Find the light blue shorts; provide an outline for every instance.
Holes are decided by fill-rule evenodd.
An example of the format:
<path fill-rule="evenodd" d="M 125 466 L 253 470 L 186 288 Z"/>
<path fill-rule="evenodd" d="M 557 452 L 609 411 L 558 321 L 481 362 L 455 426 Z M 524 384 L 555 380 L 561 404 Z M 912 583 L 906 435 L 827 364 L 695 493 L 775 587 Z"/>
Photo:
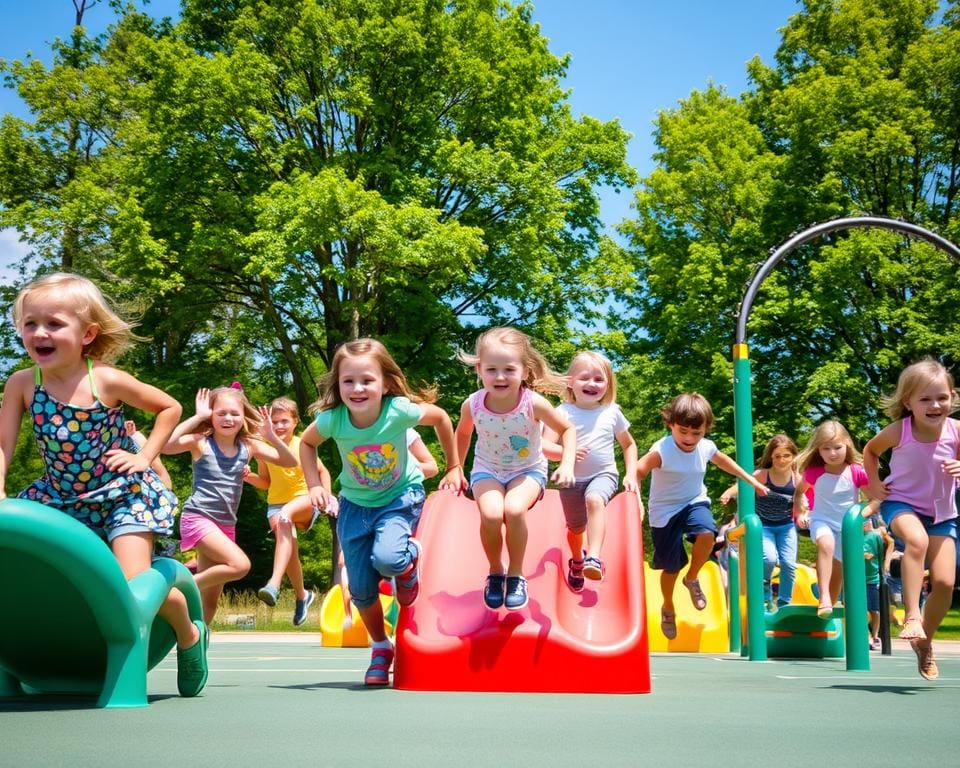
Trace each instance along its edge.
<path fill-rule="evenodd" d="M 933 518 L 919 513 L 908 503 L 900 501 L 882 501 L 880 508 L 880 512 L 888 528 L 892 531 L 892 523 L 899 516 L 903 514 L 910 514 L 915 516 L 922 524 L 928 536 L 945 536 L 957 540 L 957 518 L 950 519 L 935 523 Z"/>
<path fill-rule="evenodd" d="M 475 488 L 476 484 L 483 480 L 494 480 L 505 487 L 514 480 L 521 477 L 529 477 L 535 480 L 540 486 L 541 490 L 545 489 L 547 480 L 546 474 L 542 469 L 536 468 L 529 469 L 520 471 L 514 474 L 496 474 L 483 470 L 475 470 L 471 472 L 470 481 L 471 488 Z"/>

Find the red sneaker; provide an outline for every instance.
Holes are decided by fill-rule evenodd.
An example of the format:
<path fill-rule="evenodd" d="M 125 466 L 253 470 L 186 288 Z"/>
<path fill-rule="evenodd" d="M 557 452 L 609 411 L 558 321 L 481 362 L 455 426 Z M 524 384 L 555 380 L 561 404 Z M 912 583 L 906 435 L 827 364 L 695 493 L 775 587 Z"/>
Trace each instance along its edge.
<path fill-rule="evenodd" d="M 392 647 L 386 648 L 378 648 L 374 647 L 372 651 L 371 663 L 366 672 L 364 680 L 365 685 L 389 685 L 389 671 L 394 659 L 395 652 Z"/>
<path fill-rule="evenodd" d="M 396 577 L 396 600 L 400 606 L 411 606 L 416 600 L 420 592 L 419 567 L 423 551 L 422 546 L 417 539 L 410 537 L 409 541 L 416 547 L 417 553 L 407 570 Z"/>

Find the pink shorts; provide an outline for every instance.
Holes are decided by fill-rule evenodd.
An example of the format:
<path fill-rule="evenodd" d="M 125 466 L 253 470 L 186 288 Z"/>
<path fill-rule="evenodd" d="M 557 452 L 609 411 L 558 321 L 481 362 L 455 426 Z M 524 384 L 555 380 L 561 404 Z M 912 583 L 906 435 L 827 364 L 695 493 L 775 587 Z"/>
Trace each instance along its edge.
<path fill-rule="evenodd" d="M 218 531 L 224 534 L 232 542 L 236 543 L 236 530 L 235 526 L 222 525 L 199 513 L 185 511 L 181 514 L 180 523 L 180 550 L 184 551 L 193 549 L 200 540 L 212 533 Z"/>

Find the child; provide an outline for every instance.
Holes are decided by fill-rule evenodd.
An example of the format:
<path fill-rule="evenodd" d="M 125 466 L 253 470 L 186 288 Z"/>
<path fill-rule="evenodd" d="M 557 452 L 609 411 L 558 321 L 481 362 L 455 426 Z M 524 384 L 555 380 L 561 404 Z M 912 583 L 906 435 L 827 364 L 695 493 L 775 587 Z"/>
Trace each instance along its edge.
<path fill-rule="evenodd" d="M 275 537 L 275 545 L 272 574 L 266 585 L 258 591 L 258 598 L 270 606 L 276 606 L 284 573 L 288 575 L 296 596 L 292 624 L 300 627 L 306 620 L 309 609 L 315 598 L 314 592 L 305 588 L 296 530 L 310 531 L 321 511 L 311 505 L 303 472 L 300 466 L 284 467 L 260 460 L 257 472 L 245 475 L 245 481 L 262 490 L 267 490 L 267 521 Z M 269 418 L 278 437 L 298 459 L 300 439 L 293 433 L 300 419 L 296 403 L 288 398 L 280 397 L 269 404 Z M 323 486 L 329 492 L 332 486 L 329 471 L 317 458 L 318 469 Z"/>
<path fill-rule="evenodd" d="M 317 419 L 301 435 L 300 454 L 312 504 L 326 509 L 331 495 L 322 485 L 316 463 L 316 447 L 325 439 L 334 438 L 342 459 L 340 507 L 337 532 L 343 553 L 353 599 L 373 642 L 372 659 L 364 679 L 366 685 L 387 685 L 395 652 L 387 636 L 379 596 L 380 578 L 396 576 L 396 600 L 402 606 L 412 605 L 419 593 L 419 565 L 424 553 L 421 545 L 412 535 L 424 503 L 423 474 L 406 449 L 407 429 L 419 423 L 432 425 L 438 434 L 448 468 L 439 487 L 460 491 L 465 484 L 449 415 L 431 402 L 436 397 L 433 391 L 414 393 L 386 348 L 374 339 L 360 339 L 342 344 L 334 354 L 329 373 L 324 378 L 322 395 L 314 407 Z"/>
<path fill-rule="evenodd" d="M 895 420 L 867 443 L 864 450 L 864 460 L 871 498 L 881 500 L 881 513 L 891 533 L 905 544 L 901 567 L 905 615 L 900 637 L 909 640 L 917 656 L 919 673 L 926 679 L 936 679 L 939 675 L 932 648 L 932 639 L 951 603 L 956 563 L 957 511 L 955 497 L 957 481 L 960 476 L 960 422 L 948 416 L 956 408 L 958 397 L 952 376 L 939 362 L 929 358 L 907 367 L 901 372 L 895 392 L 884 400 L 887 415 Z M 890 474 L 881 482 L 878 472 L 879 456 L 891 449 Z M 925 561 L 929 567 L 930 591 L 921 614 L 920 599 Z"/>
<path fill-rule="evenodd" d="M 873 522 L 877 518 L 873 518 L 864 522 L 864 551 L 867 607 L 870 637 L 869 646 L 871 650 L 878 650 L 880 646 L 879 634 L 880 618 L 880 570 L 883 559 L 884 547 L 883 532 L 879 529 L 875 528 Z"/>
<path fill-rule="evenodd" d="M 795 490 L 795 507 L 798 511 L 797 524 L 803 528 L 809 528 L 811 538 L 817 546 L 817 561 L 816 566 L 819 596 L 817 615 L 822 618 L 829 618 L 840 593 L 842 582 L 842 550 L 840 543 L 843 517 L 852 505 L 859 501 L 860 494 L 858 489 L 867 485 L 868 479 L 861 462 L 861 457 L 846 429 L 838 421 L 826 420 L 816 427 L 797 463 L 802 477 Z M 812 511 L 805 511 L 807 488 L 814 488 Z"/>
<path fill-rule="evenodd" d="M 142 450 L 147 441 L 147 437 L 142 432 L 138 430 L 133 420 L 125 420 L 124 425 L 125 432 L 132 440 L 136 447 L 138 452 Z M 172 489 L 173 485 L 172 479 L 162 461 L 158 456 L 150 465 L 166 488 Z"/>
<path fill-rule="evenodd" d="M 224 584 L 241 578 L 249 571 L 250 561 L 236 543 L 236 522 L 245 471 L 250 457 L 287 467 L 296 467 L 297 458 L 274 432 L 267 409 L 263 407 L 259 412 L 250 404 L 241 389 L 231 386 L 212 390 L 201 388 L 195 397 L 195 415 L 178 425 L 162 450 L 166 455 L 190 451 L 193 463 L 193 484 L 191 494 L 183 506 L 180 523 L 181 550 L 197 549 L 196 581 L 201 593 L 205 620 L 209 624 L 215 615 Z M 255 433 L 262 434 L 270 444 L 252 438 Z"/>
<path fill-rule="evenodd" d="M 617 441 L 623 451 L 625 470 L 623 486 L 626 491 L 636 493 L 637 447 L 629 431 L 629 423 L 616 403 L 616 380 L 610 361 L 596 352 L 579 352 L 574 357 L 567 371 L 567 384 L 563 394 L 564 402 L 556 409 L 573 424 L 576 430 L 576 456 L 573 487 L 560 490 L 571 556 L 568 561 L 567 584 L 573 592 L 580 592 L 584 587 L 584 578 L 603 580 L 605 569 L 600 556 L 605 533 L 605 507 L 616 492 L 619 482 L 613 447 Z M 544 451 L 550 459 L 560 457 L 554 431 L 548 428 L 544 432 Z"/>
<path fill-rule="evenodd" d="M 554 472 L 553 479 L 561 488 L 572 484 L 577 435 L 570 421 L 534 390 L 560 392 L 565 382 L 562 377 L 552 371 L 525 334 L 513 328 L 497 327 L 482 333 L 477 340 L 474 354 L 459 353 L 461 360 L 475 368 L 483 386 L 464 401 L 457 429 L 458 451 L 462 457 L 469 448 L 473 431 L 478 431 L 470 484 L 481 515 L 480 536 L 490 570 L 483 592 L 484 604 L 493 611 L 504 605 L 509 610 L 521 610 L 527 603 L 527 584 L 523 574 L 523 561 L 527 540 L 525 514 L 542 496 L 547 481 L 547 464 L 541 446 L 541 423 L 559 436 L 562 450 L 559 468 Z M 506 573 L 501 562 L 505 528 L 508 560 Z"/>
<path fill-rule="evenodd" d="M 106 540 L 128 580 L 151 567 L 154 535 L 171 532 L 178 501 L 150 467 L 180 416 L 180 405 L 165 393 L 108 364 L 133 343 L 132 326 L 114 313 L 95 284 L 77 275 L 56 272 L 34 282 L 18 293 L 13 308 L 13 322 L 35 367 L 15 372 L 6 383 L 0 414 L 0 498 L 6 498 L 4 484 L 24 412 L 29 411 L 46 474 L 19 495 L 56 508 L 76 519 Z M 207 626 L 201 621 L 191 622 L 185 597 L 174 588 L 158 611 L 177 636 L 178 690 L 182 696 L 195 696 L 204 688 L 208 673 L 206 654 Z M 156 416 L 152 433 L 138 453 L 124 426 L 123 403 Z"/>
<path fill-rule="evenodd" d="M 662 595 L 661 628 L 666 639 L 675 639 L 677 631 L 673 595 L 676 579 L 688 559 L 683 543 L 684 534 L 693 543 L 687 576 L 683 581 L 697 610 L 705 610 L 707 602 L 697 577 L 713 550 L 717 532 L 704 482 L 707 463 L 711 462 L 726 472 L 750 483 L 762 497 L 768 493 L 768 488 L 724 454 L 705 435 L 713 425 L 712 410 L 707 400 L 697 392 L 676 396 L 661 415 L 671 433 L 656 442 L 638 463 L 638 488 L 646 476 L 652 473 L 649 501 L 649 516 L 654 549 L 652 568 L 662 569 L 660 584 Z"/>
<path fill-rule="evenodd" d="M 779 562 L 780 570 L 779 588 L 775 608 L 790 604 L 794 584 L 798 546 L 797 530 L 793 520 L 793 501 L 795 488 L 800 479 L 795 467 L 798 451 L 794 442 L 785 434 L 778 434 L 771 438 L 766 445 L 760 461 L 760 467 L 752 474 L 769 489 L 769 494 L 756 498 L 756 512 L 762 524 L 764 567 L 764 600 L 771 611 L 774 607 L 771 583 L 773 569 Z M 738 495 L 738 486 L 735 482 L 720 497 L 721 504 L 727 504 Z"/>

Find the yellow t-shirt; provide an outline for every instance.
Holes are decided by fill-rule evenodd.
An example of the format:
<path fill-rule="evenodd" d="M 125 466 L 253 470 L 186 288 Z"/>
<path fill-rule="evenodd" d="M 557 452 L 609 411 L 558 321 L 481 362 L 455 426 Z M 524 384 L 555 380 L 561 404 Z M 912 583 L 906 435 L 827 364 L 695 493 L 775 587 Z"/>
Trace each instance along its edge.
<path fill-rule="evenodd" d="M 308 490 L 303 471 L 299 465 L 292 467 L 283 467 L 267 462 L 265 462 L 270 482 L 267 499 L 268 505 L 284 504 L 297 497 L 308 494 Z M 295 456 L 299 456 L 300 438 L 295 435 L 287 446 Z"/>

